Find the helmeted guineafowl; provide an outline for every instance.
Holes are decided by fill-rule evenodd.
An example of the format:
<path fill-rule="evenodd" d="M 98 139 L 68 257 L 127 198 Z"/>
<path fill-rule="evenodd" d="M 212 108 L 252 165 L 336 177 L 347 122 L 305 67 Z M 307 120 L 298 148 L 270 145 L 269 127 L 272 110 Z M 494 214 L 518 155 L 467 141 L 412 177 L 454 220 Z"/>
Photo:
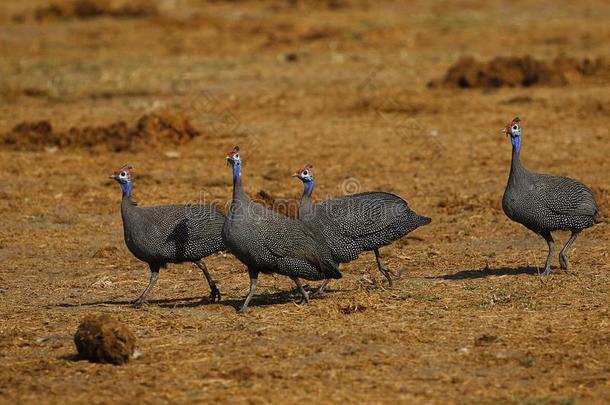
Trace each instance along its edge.
<path fill-rule="evenodd" d="M 304 184 L 304 190 L 299 210 L 299 218 L 309 225 L 327 241 L 335 261 L 342 263 L 353 261 L 364 251 L 374 251 L 378 268 L 392 286 L 391 271 L 385 266 L 380 257 L 379 248 L 389 244 L 419 227 L 430 223 L 431 219 L 414 213 L 409 207 L 407 202 L 394 194 L 383 192 L 369 192 L 357 193 L 323 201 L 317 204 L 312 203 L 312 194 L 314 186 L 314 177 L 311 165 L 307 165 L 292 175 L 299 178 Z M 329 280 L 325 281 L 316 293 L 321 293 Z"/>
<path fill-rule="evenodd" d="M 233 195 L 230 209 L 222 231 L 223 242 L 228 250 L 247 266 L 250 278 L 250 291 L 239 312 L 245 312 L 255 292 L 259 273 L 275 273 L 287 276 L 293 280 L 302 296 L 305 303 L 309 302 L 309 295 L 304 289 L 299 278 L 310 280 L 338 279 L 342 276 L 338 269 L 338 264 L 333 261 L 329 250 L 325 243 L 317 238 L 312 231 L 302 222 L 285 216 L 269 209 L 251 200 L 243 189 L 241 178 L 241 169 L 242 165 L 239 149 L 236 145 L 226 158 L 233 170 Z"/>
<path fill-rule="evenodd" d="M 512 158 L 510 172 L 502 203 L 503 209 L 508 217 L 540 235 L 546 240 L 549 250 L 543 274 L 548 275 L 550 271 L 550 267 L 554 246 L 554 242 L 551 232 L 558 230 L 571 230 L 571 236 L 561 251 L 559 257 L 560 267 L 565 270 L 569 269 L 567 255 L 578 234 L 584 229 L 592 226 L 597 222 L 598 208 L 592 191 L 582 183 L 570 178 L 534 173 L 527 170 L 521 162 L 520 157 L 522 134 L 519 116 L 507 125 L 503 131 L 510 136 L 512 145 Z"/>
<path fill-rule="evenodd" d="M 110 176 L 120 184 L 122 191 L 121 212 L 123 223 L 125 241 L 128 248 L 135 257 L 144 262 L 148 263 L 151 273 L 149 284 L 141 295 L 133 304 L 138 307 L 145 303 L 147 296 L 157 281 L 160 268 L 165 267 L 170 263 L 193 262 L 201 269 L 211 289 L 209 298 L 212 303 L 222 298 L 202 259 L 214 253 L 224 250 L 221 233 L 225 218 L 214 206 L 201 204 L 187 205 L 172 205 L 140 207 L 132 200 L 132 191 L 131 166 L 126 165 Z"/>

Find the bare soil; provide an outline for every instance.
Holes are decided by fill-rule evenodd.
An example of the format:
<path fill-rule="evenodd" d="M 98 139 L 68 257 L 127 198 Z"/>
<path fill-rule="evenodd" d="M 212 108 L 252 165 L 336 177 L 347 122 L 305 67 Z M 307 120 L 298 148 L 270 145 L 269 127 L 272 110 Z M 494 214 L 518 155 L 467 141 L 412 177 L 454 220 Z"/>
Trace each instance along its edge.
<path fill-rule="evenodd" d="M 465 55 L 484 65 L 495 58 L 528 58 L 545 64 L 561 55 L 576 61 L 608 60 L 610 6 L 609 2 L 410 2 L 350 0 L 316 1 L 141 1 L 147 13 L 121 13 L 121 2 L 94 2 L 96 13 L 77 13 L 73 1 L 5 0 L 0 3 L 0 285 L 0 403 L 218 402 L 249 403 L 345 402 L 586 404 L 610 402 L 609 258 L 610 170 L 610 82 L 602 76 L 569 75 L 560 84 L 540 82 L 536 86 L 428 87 Z M 148 267 L 131 256 L 124 244 L 119 210 L 120 190 L 107 176 L 126 162 L 134 166 L 136 200 L 142 205 L 205 201 L 227 209 L 232 183 L 224 157 L 235 143 L 242 148 L 244 184 L 251 196 L 294 216 L 302 185 L 289 175 L 309 162 L 315 166 L 318 199 L 356 191 L 385 190 L 406 198 L 414 210 L 434 221 L 381 251 L 387 265 L 402 275 L 392 289 L 383 282 L 370 252 L 342 267 L 343 278 L 330 284 L 328 294 L 302 307 L 288 278 L 261 275 L 259 293 L 245 317 L 235 313 L 248 289 L 246 268 L 229 254 L 218 254 L 205 260 L 224 297 L 220 303 L 208 304 L 208 287 L 195 265 L 174 265 L 163 271 L 147 307 L 136 310 L 129 305 L 148 283 Z M 545 241 L 505 217 L 500 204 L 510 165 L 510 142 L 498 131 L 516 115 L 521 115 L 524 133 L 523 160 L 530 170 L 578 178 L 594 189 L 604 222 L 582 233 L 573 247 L 570 272 L 561 272 L 555 257 L 554 274 L 542 280 L 537 274 L 547 253 Z M 95 314 L 113 315 L 134 332 L 141 357 L 121 366 L 77 360 L 73 336 L 83 318 Z M 50 7 L 67 11 L 45 16 Z M 143 141 L 126 142 L 136 132 Z M 557 234 L 557 246 L 568 236 Z"/>

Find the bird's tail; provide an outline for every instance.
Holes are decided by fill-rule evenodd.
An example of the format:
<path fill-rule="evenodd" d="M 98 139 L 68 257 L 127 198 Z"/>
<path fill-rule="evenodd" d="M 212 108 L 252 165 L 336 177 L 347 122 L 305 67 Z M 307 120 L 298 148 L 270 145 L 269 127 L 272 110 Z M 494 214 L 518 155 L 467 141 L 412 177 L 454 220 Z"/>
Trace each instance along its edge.
<path fill-rule="evenodd" d="M 600 211 L 598 210 L 597 209 L 593 215 L 593 218 L 594 224 L 598 224 L 601 223 L 606 222 L 607 219 L 601 217 Z"/>
<path fill-rule="evenodd" d="M 432 219 L 431 218 L 419 215 L 418 216 L 416 223 L 417 221 L 418 226 L 421 226 L 430 224 L 432 221 Z"/>
<path fill-rule="evenodd" d="M 327 278 L 338 279 L 342 278 L 342 274 L 340 272 L 338 263 L 333 260 L 329 258 L 322 258 L 320 263 L 323 272 Z"/>

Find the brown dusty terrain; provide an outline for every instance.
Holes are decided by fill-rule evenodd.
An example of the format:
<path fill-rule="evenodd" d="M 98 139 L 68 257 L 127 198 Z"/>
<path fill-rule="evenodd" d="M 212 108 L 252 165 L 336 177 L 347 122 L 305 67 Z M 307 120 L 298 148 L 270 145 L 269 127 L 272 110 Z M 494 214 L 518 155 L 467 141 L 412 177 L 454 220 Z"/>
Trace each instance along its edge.
<path fill-rule="evenodd" d="M 82 3 L 4 0 L 0 4 L 0 403 L 218 402 L 243 403 L 343 402 L 589 404 L 610 402 L 610 260 L 608 256 L 610 204 L 610 81 L 605 75 L 575 76 L 531 86 L 470 88 L 428 87 L 465 55 L 483 64 L 497 57 L 525 57 L 547 62 L 564 55 L 579 61 L 610 57 L 610 5 L 607 1 L 519 2 L 481 1 L 435 2 L 313 1 L 143 1 L 129 8 L 119 1 Z M 148 267 L 134 259 L 124 245 L 119 211 L 120 191 L 107 175 L 127 161 L 135 167 L 135 198 L 141 205 L 204 201 L 226 207 L 231 192 L 230 174 L 223 157 L 235 143 L 243 149 L 244 185 L 250 193 L 293 212 L 302 185 L 289 175 L 307 162 L 315 165 L 318 199 L 359 190 L 385 190 L 404 196 L 416 212 L 432 217 L 433 222 L 381 251 L 388 265 L 403 274 L 393 289 L 382 283 L 371 253 L 342 267 L 344 278 L 331 284 L 327 295 L 302 307 L 288 278 L 261 275 L 258 293 L 245 317 L 235 312 L 247 292 L 248 278 L 243 265 L 226 253 L 205 260 L 224 297 L 219 304 L 207 304 L 208 288 L 194 264 L 174 265 L 163 271 L 147 307 L 137 310 L 128 305 L 148 283 Z M 571 272 L 562 273 L 554 257 L 554 274 L 542 280 L 536 274 L 546 255 L 545 241 L 505 217 L 500 204 L 510 164 L 510 142 L 497 131 L 516 114 L 523 118 L 523 160 L 531 170 L 579 178 L 594 190 L 605 221 L 580 235 L 571 254 Z M 77 361 L 72 337 L 83 317 L 99 313 L 112 314 L 134 331 L 141 357 L 121 367 Z M 557 234 L 558 245 L 566 241 L 566 234 Z"/>

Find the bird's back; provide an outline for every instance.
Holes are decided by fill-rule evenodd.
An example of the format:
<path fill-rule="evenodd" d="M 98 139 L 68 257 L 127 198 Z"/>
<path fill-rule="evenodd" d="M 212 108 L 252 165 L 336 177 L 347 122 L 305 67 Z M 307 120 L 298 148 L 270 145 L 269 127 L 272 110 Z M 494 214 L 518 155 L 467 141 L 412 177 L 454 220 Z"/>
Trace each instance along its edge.
<path fill-rule="evenodd" d="M 598 208 L 592 191 L 582 183 L 571 178 L 524 171 L 510 176 L 503 199 L 503 209 L 510 218 L 537 232 L 560 230 L 578 231 L 593 225 L 596 221 Z"/>
<path fill-rule="evenodd" d="M 340 278 L 341 275 L 327 248 L 303 222 L 282 215 L 248 199 L 249 200 L 234 202 L 230 213 L 223 229 L 223 239 L 228 249 L 249 267 L 265 272 L 271 272 L 313 280 L 328 278 Z"/>
<path fill-rule="evenodd" d="M 309 213 L 302 212 L 300 217 L 319 231 L 329 243 L 335 259 L 341 262 L 346 262 L 356 259 L 361 252 L 371 250 L 391 243 L 420 226 L 430 223 L 430 218 L 417 215 L 408 206 L 407 202 L 394 194 L 382 192 L 367 192 L 354 194 L 337 198 L 326 200 L 314 206 L 313 211 Z"/>

